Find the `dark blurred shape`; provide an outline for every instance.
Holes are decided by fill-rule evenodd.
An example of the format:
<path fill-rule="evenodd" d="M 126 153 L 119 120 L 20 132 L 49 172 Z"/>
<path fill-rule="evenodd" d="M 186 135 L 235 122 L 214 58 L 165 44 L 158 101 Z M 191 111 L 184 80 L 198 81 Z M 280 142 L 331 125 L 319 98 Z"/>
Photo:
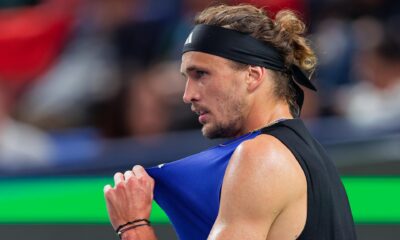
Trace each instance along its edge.
<path fill-rule="evenodd" d="M 377 47 L 377 52 L 383 57 L 389 60 L 396 61 L 400 61 L 400 33 L 399 29 L 400 21 L 400 11 L 397 15 L 390 17 L 383 23 L 385 28 L 385 32 L 384 36 L 385 40 Z"/>
<path fill-rule="evenodd" d="M 20 7 L 31 6 L 39 4 L 42 1 L 40 0 L 1 0 L 0 3 L 0 8 L 11 8 Z"/>

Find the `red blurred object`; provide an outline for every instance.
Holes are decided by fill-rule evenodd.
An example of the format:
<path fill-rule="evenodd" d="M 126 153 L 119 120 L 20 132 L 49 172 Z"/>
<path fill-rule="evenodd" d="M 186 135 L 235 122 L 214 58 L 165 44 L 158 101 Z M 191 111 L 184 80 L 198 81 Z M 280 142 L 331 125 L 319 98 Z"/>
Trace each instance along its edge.
<path fill-rule="evenodd" d="M 285 9 L 289 9 L 294 11 L 300 14 L 300 16 L 304 17 L 306 16 L 306 12 L 305 1 L 303 0 L 232 0 L 232 4 L 246 3 L 259 7 L 263 7 L 267 10 L 275 15 L 279 10 Z"/>
<path fill-rule="evenodd" d="M 0 10 L 0 80 L 7 82 L 7 85 L 11 85 L 16 89 L 34 80 L 39 75 L 44 72 L 59 54 L 67 39 L 72 28 L 73 20 L 73 12 L 76 1 L 66 0 L 49 0 L 33 7 L 29 7 L 10 9 L 4 9 Z"/>

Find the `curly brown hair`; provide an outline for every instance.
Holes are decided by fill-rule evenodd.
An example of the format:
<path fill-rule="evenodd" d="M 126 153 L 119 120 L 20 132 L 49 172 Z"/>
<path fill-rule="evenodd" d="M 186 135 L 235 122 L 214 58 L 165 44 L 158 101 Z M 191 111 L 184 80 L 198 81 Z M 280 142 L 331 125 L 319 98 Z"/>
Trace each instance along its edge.
<path fill-rule="evenodd" d="M 311 75 L 315 69 L 317 60 L 316 56 L 308 41 L 303 35 L 306 29 L 304 22 L 293 12 L 289 10 L 283 10 L 278 12 L 274 19 L 264 10 L 248 4 L 242 4 L 234 6 L 222 5 L 209 7 L 201 12 L 195 19 L 195 24 L 202 24 L 218 26 L 238 31 L 249 34 L 255 38 L 273 45 L 282 55 L 287 66 L 294 64 L 307 73 Z M 297 117 L 300 113 L 300 108 L 296 101 L 297 93 L 293 82 L 288 74 L 283 72 L 273 71 L 275 75 L 275 92 L 276 96 L 288 102 L 292 116 Z M 237 68 L 241 68 L 246 67 L 246 64 L 235 63 Z"/>

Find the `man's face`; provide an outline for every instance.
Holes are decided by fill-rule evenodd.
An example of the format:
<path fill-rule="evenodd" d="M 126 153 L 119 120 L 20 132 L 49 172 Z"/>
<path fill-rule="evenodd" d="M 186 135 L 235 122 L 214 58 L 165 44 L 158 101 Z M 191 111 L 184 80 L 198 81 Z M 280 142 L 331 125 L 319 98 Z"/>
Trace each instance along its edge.
<path fill-rule="evenodd" d="M 192 105 L 192 111 L 196 112 L 199 116 L 199 121 L 203 126 L 202 131 L 203 135 L 209 138 L 232 137 L 240 135 L 243 127 L 247 107 L 246 94 L 246 86 L 245 82 L 247 71 L 235 69 L 229 60 L 216 56 L 199 52 L 188 52 L 182 55 L 181 73 L 186 77 L 186 86 L 183 98 L 184 102 Z"/>

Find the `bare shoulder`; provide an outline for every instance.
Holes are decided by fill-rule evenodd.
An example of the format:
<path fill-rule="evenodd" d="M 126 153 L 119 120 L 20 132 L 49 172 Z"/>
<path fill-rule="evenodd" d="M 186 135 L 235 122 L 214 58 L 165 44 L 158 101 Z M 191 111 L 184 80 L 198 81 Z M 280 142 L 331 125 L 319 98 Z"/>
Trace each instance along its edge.
<path fill-rule="evenodd" d="M 289 209 L 301 200 L 306 192 L 306 182 L 304 174 L 297 161 L 288 148 L 282 144 L 279 140 L 271 136 L 263 134 L 251 140 L 245 141 L 238 146 L 231 158 L 226 171 L 222 185 L 220 205 L 218 216 L 208 239 L 266 239 L 273 224 L 284 211 Z"/>
<path fill-rule="evenodd" d="M 229 170 L 240 175 L 245 174 L 245 171 L 252 171 L 248 173 L 257 177 L 261 175 L 265 181 L 272 177 L 277 180 L 287 180 L 285 181 L 295 180 L 291 178 L 303 177 L 304 174 L 297 160 L 291 152 L 283 143 L 273 136 L 265 134 L 261 134 L 255 138 L 244 142 L 238 146 L 233 155 L 229 164 Z"/>
<path fill-rule="evenodd" d="M 264 206 L 266 201 L 272 209 L 265 209 L 263 211 L 277 214 L 285 208 L 289 204 L 302 196 L 306 193 L 306 182 L 304 174 L 297 160 L 288 148 L 281 142 L 273 136 L 262 134 L 251 140 L 246 141 L 239 145 L 232 156 L 225 174 L 222 192 L 222 197 L 229 201 L 236 201 L 242 205 L 251 204 L 251 206 L 261 211 Z M 248 204 L 245 201 L 247 196 L 253 196 Z"/>

